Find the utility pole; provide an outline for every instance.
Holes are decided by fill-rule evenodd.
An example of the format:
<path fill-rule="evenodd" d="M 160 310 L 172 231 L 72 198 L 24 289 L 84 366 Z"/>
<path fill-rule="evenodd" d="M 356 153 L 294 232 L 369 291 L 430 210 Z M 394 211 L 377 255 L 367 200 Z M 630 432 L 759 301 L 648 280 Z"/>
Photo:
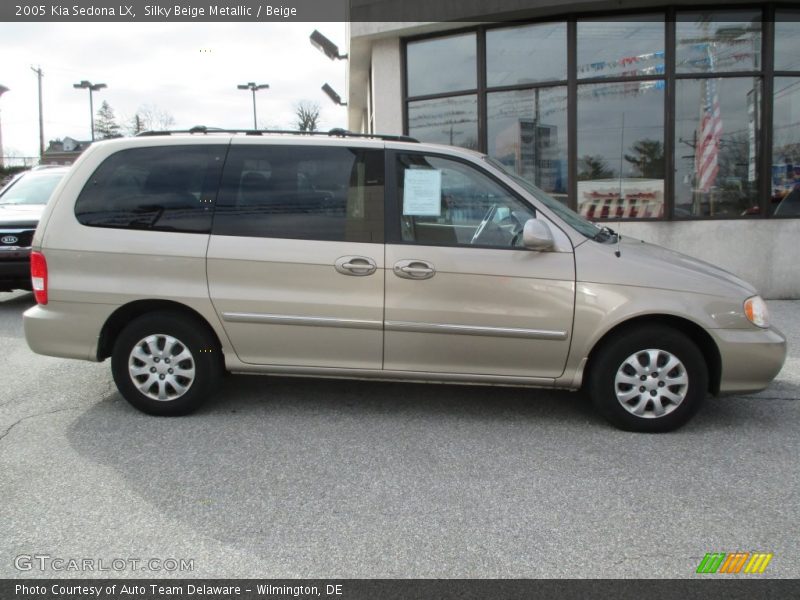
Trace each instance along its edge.
<path fill-rule="evenodd" d="M 31 70 L 37 75 L 38 83 L 38 97 L 39 119 L 39 143 L 40 161 L 43 157 L 44 153 L 44 143 L 43 120 L 42 84 L 43 73 L 40 66 L 37 69 L 31 66 Z"/>

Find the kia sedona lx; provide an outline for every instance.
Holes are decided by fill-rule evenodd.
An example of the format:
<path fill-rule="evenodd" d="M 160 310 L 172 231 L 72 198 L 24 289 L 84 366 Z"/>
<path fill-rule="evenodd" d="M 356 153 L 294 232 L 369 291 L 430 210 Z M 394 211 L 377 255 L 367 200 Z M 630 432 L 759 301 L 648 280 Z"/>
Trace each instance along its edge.
<path fill-rule="evenodd" d="M 785 337 L 770 324 L 766 304 L 751 285 L 713 265 L 597 227 L 481 153 L 401 137 L 355 135 L 340 131 L 323 136 L 200 129 L 93 143 L 57 187 L 32 240 L 31 275 L 37 305 L 24 312 L 27 343 L 36 353 L 94 361 L 109 359 L 118 390 L 134 407 L 154 415 L 181 415 L 196 409 L 210 394 L 225 371 L 272 374 L 539 387 L 587 391 L 598 411 L 614 425 L 629 430 L 652 432 L 672 430 L 688 421 L 708 394 L 747 393 L 765 389 L 781 369 L 786 353 Z"/>

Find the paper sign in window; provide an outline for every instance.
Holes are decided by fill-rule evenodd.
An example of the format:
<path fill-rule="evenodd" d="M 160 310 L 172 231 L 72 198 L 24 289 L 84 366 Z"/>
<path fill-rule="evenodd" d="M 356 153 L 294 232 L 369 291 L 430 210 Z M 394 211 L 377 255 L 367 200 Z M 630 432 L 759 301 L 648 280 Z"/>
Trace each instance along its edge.
<path fill-rule="evenodd" d="M 405 169 L 404 177 L 403 214 L 413 216 L 441 216 L 441 171 L 432 169 Z"/>

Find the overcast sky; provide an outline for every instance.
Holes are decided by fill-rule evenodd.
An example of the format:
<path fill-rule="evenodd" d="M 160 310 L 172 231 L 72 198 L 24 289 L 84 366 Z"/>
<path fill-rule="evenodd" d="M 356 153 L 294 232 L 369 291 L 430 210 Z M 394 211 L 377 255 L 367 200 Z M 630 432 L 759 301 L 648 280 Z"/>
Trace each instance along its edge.
<path fill-rule="evenodd" d="M 200 125 L 235 128 L 252 128 L 252 92 L 239 90 L 235 86 L 251 81 L 270 84 L 270 89 L 256 92 L 259 127 L 294 128 L 294 104 L 305 99 L 321 106 L 321 128 L 346 127 L 346 108 L 334 105 L 320 89 L 326 81 L 345 99 L 346 61 L 332 61 L 310 44 L 309 35 L 316 27 L 345 52 L 347 31 L 343 23 L 0 23 L 0 84 L 10 89 L 0 99 L 0 113 L 4 154 L 38 156 L 37 79 L 30 66 L 41 66 L 44 73 L 43 92 L 45 146 L 49 140 L 67 136 L 82 140 L 90 140 L 89 91 L 74 89 L 72 84 L 84 80 L 107 84 L 109 88 L 94 93 L 95 112 L 104 99 L 111 105 L 120 123 L 130 119 L 141 105 L 154 105 L 174 115 L 177 129 Z"/>

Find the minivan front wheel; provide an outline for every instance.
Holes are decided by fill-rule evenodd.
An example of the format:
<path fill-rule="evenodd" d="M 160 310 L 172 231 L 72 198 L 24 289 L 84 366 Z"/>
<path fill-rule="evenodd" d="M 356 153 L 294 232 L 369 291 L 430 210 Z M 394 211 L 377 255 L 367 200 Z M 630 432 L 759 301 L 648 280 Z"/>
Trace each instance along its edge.
<path fill-rule="evenodd" d="M 707 369 L 703 355 L 694 343 L 679 331 L 661 326 L 647 326 L 624 332 L 601 348 L 592 365 L 589 376 L 590 395 L 598 411 L 613 424 L 625 430 L 647 432 L 663 432 L 673 430 L 685 424 L 699 408 L 706 395 L 708 387 Z"/>
<path fill-rule="evenodd" d="M 179 313 L 149 313 L 132 321 L 118 336 L 112 354 L 112 373 L 118 389 L 125 399 L 138 409 L 150 414 L 167 416 L 187 414 L 198 408 L 218 382 L 222 371 L 216 341 L 206 327 Z"/>

